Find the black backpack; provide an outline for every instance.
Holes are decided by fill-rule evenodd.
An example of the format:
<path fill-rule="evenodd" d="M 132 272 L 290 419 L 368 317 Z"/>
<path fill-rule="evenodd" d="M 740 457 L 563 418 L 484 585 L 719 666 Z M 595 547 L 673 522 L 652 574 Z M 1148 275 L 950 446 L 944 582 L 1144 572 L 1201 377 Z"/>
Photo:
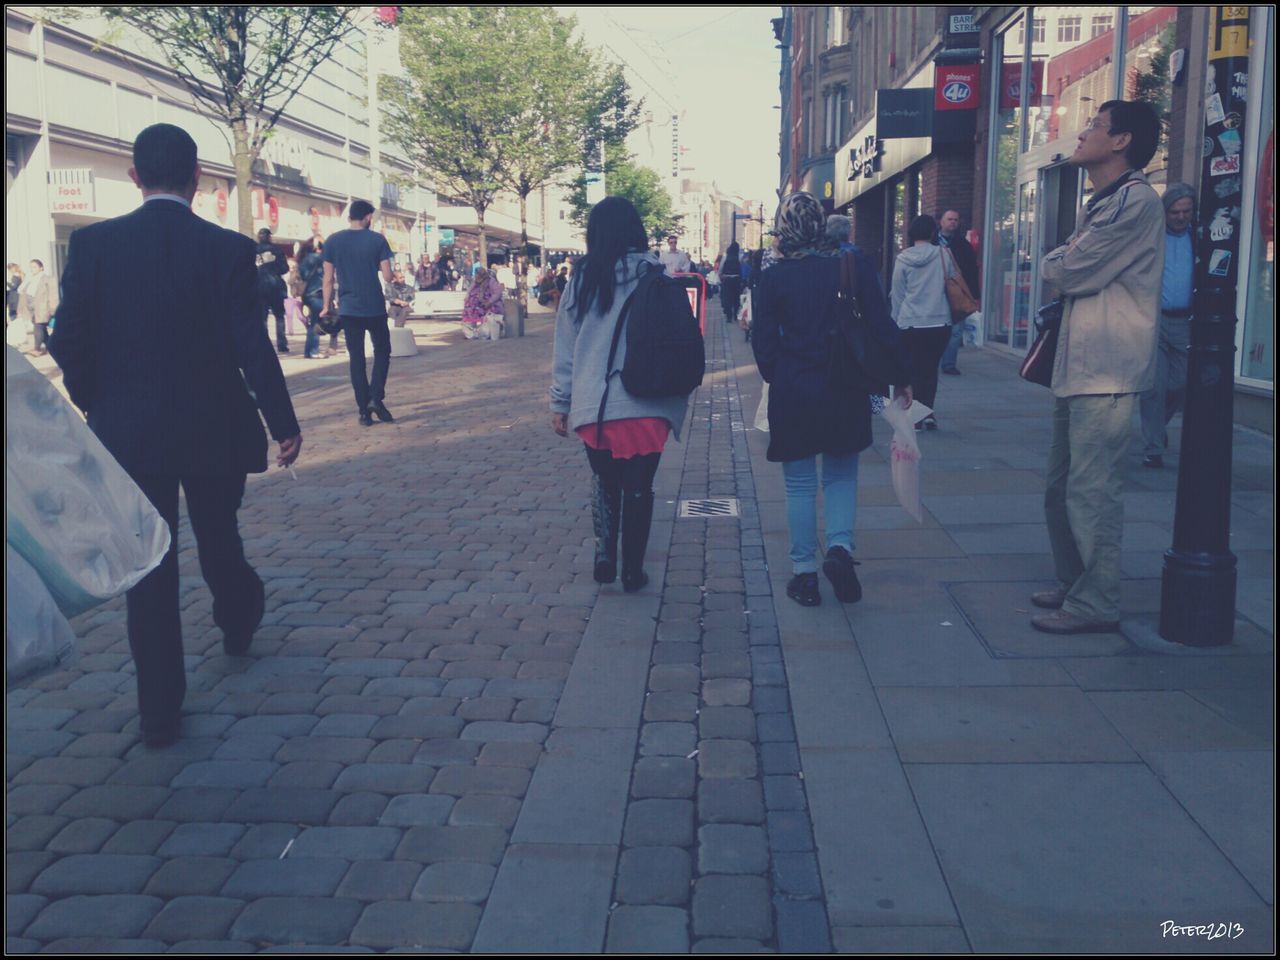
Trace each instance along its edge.
<path fill-rule="evenodd" d="M 613 376 L 620 375 L 625 389 L 635 397 L 654 399 L 687 395 L 701 385 L 705 368 L 705 355 L 703 339 L 683 286 L 656 269 L 644 274 L 623 306 L 614 331 L 606 369 L 605 390 L 601 401 L 597 423 L 602 423 L 610 382 Z M 621 371 L 613 369 L 616 353 L 625 326 L 627 339 L 626 355 Z"/>

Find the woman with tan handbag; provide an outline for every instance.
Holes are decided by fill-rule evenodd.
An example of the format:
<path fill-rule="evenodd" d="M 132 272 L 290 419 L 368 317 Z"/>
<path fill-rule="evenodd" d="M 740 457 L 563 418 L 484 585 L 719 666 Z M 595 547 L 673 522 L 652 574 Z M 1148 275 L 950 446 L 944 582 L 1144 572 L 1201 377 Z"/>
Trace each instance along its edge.
<path fill-rule="evenodd" d="M 890 300 L 892 317 L 903 333 L 903 343 L 911 359 L 914 397 L 926 406 L 935 409 L 939 362 L 950 338 L 952 309 L 948 296 L 948 280 L 960 275 L 955 263 L 942 248 L 932 243 L 938 228 L 933 218 L 926 215 L 914 218 L 908 226 L 907 239 L 909 246 L 897 255 L 893 270 Z M 915 428 L 937 430 L 937 418 L 932 413 Z"/>

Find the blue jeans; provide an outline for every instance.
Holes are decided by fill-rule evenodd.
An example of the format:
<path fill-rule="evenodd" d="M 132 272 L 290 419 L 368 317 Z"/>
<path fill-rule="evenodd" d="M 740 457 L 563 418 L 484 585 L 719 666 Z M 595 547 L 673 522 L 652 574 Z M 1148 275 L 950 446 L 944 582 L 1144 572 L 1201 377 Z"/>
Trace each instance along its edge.
<path fill-rule="evenodd" d="M 964 322 L 952 324 L 949 341 L 943 353 L 940 363 L 940 369 L 945 370 L 956 369 L 958 354 L 963 342 L 964 328 Z"/>
<path fill-rule="evenodd" d="M 817 474 L 816 456 L 783 463 L 793 574 L 817 572 L 817 518 L 816 514 Z M 853 553 L 854 548 L 852 535 L 856 508 L 858 468 L 858 454 L 835 456 L 824 454 L 822 473 L 825 507 L 827 549 L 838 545 Z"/>

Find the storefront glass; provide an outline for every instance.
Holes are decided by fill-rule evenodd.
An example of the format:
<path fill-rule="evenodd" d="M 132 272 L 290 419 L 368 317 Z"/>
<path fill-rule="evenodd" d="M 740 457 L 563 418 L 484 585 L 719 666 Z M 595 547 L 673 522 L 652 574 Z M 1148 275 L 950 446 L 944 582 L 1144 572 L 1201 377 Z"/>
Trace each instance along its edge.
<path fill-rule="evenodd" d="M 892 226 L 892 235 L 890 239 L 890 248 L 895 254 L 906 246 L 906 237 L 908 221 L 906 190 L 906 180 L 900 178 L 891 186 L 893 207 Z"/>
<path fill-rule="evenodd" d="M 1267 45 L 1263 82 L 1259 85 L 1250 85 L 1251 94 L 1259 97 L 1260 122 L 1256 151 L 1252 219 L 1247 265 L 1247 287 L 1240 374 L 1244 377 L 1269 382 L 1274 382 L 1275 282 L 1275 246 L 1274 41 L 1269 30 L 1261 42 Z"/>
<path fill-rule="evenodd" d="M 1001 65 L 1002 84 L 995 85 L 992 131 L 994 146 L 991 159 L 989 202 L 990 216 L 988 274 L 983 287 L 995 295 L 984 297 L 985 340 L 1010 346 L 1015 282 L 1015 260 L 1017 209 L 1017 174 L 1021 121 L 1017 89 L 1012 76 L 1015 64 L 1019 77 L 1023 58 L 1023 45 L 1017 42 L 1024 18 L 1020 16 L 996 36 L 993 63 Z"/>
<path fill-rule="evenodd" d="M 1175 34 L 1178 9 L 1172 6 L 1155 7 L 1128 7 L 1124 80 L 1124 98 L 1149 102 L 1161 118 L 1162 132 L 1156 155 L 1146 168 L 1147 175 L 1158 191 L 1162 192 L 1167 180 L 1169 136 L 1172 119 L 1172 101 L 1173 91 L 1171 62 L 1175 44 Z"/>
<path fill-rule="evenodd" d="M 1075 138 L 1087 124 L 1100 104 L 1114 98 L 1114 54 L 1117 7 L 1035 7 L 1033 11 L 1032 52 L 1032 82 L 1028 97 L 1028 147 L 1033 148 L 1061 140 L 1065 156 L 1073 152 Z"/>

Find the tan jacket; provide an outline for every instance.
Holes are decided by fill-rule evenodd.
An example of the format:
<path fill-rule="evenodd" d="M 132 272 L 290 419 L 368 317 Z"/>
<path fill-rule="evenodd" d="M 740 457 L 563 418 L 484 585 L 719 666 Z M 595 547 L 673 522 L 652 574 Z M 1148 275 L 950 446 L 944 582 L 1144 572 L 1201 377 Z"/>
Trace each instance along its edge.
<path fill-rule="evenodd" d="M 19 305 L 19 315 L 36 324 L 47 324 L 57 309 L 59 302 L 56 280 L 46 271 L 42 271 L 34 293 L 30 295 L 20 292 Z"/>
<path fill-rule="evenodd" d="M 1162 202 L 1143 174 L 1132 172 L 1117 190 L 1104 190 L 1087 206 L 1080 225 L 1069 241 L 1042 258 L 1042 279 L 1052 285 L 1066 300 L 1054 365 L 1052 391 L 1055 396 L 1138 393 L 1154 385 L 1165 226 Z"/>

